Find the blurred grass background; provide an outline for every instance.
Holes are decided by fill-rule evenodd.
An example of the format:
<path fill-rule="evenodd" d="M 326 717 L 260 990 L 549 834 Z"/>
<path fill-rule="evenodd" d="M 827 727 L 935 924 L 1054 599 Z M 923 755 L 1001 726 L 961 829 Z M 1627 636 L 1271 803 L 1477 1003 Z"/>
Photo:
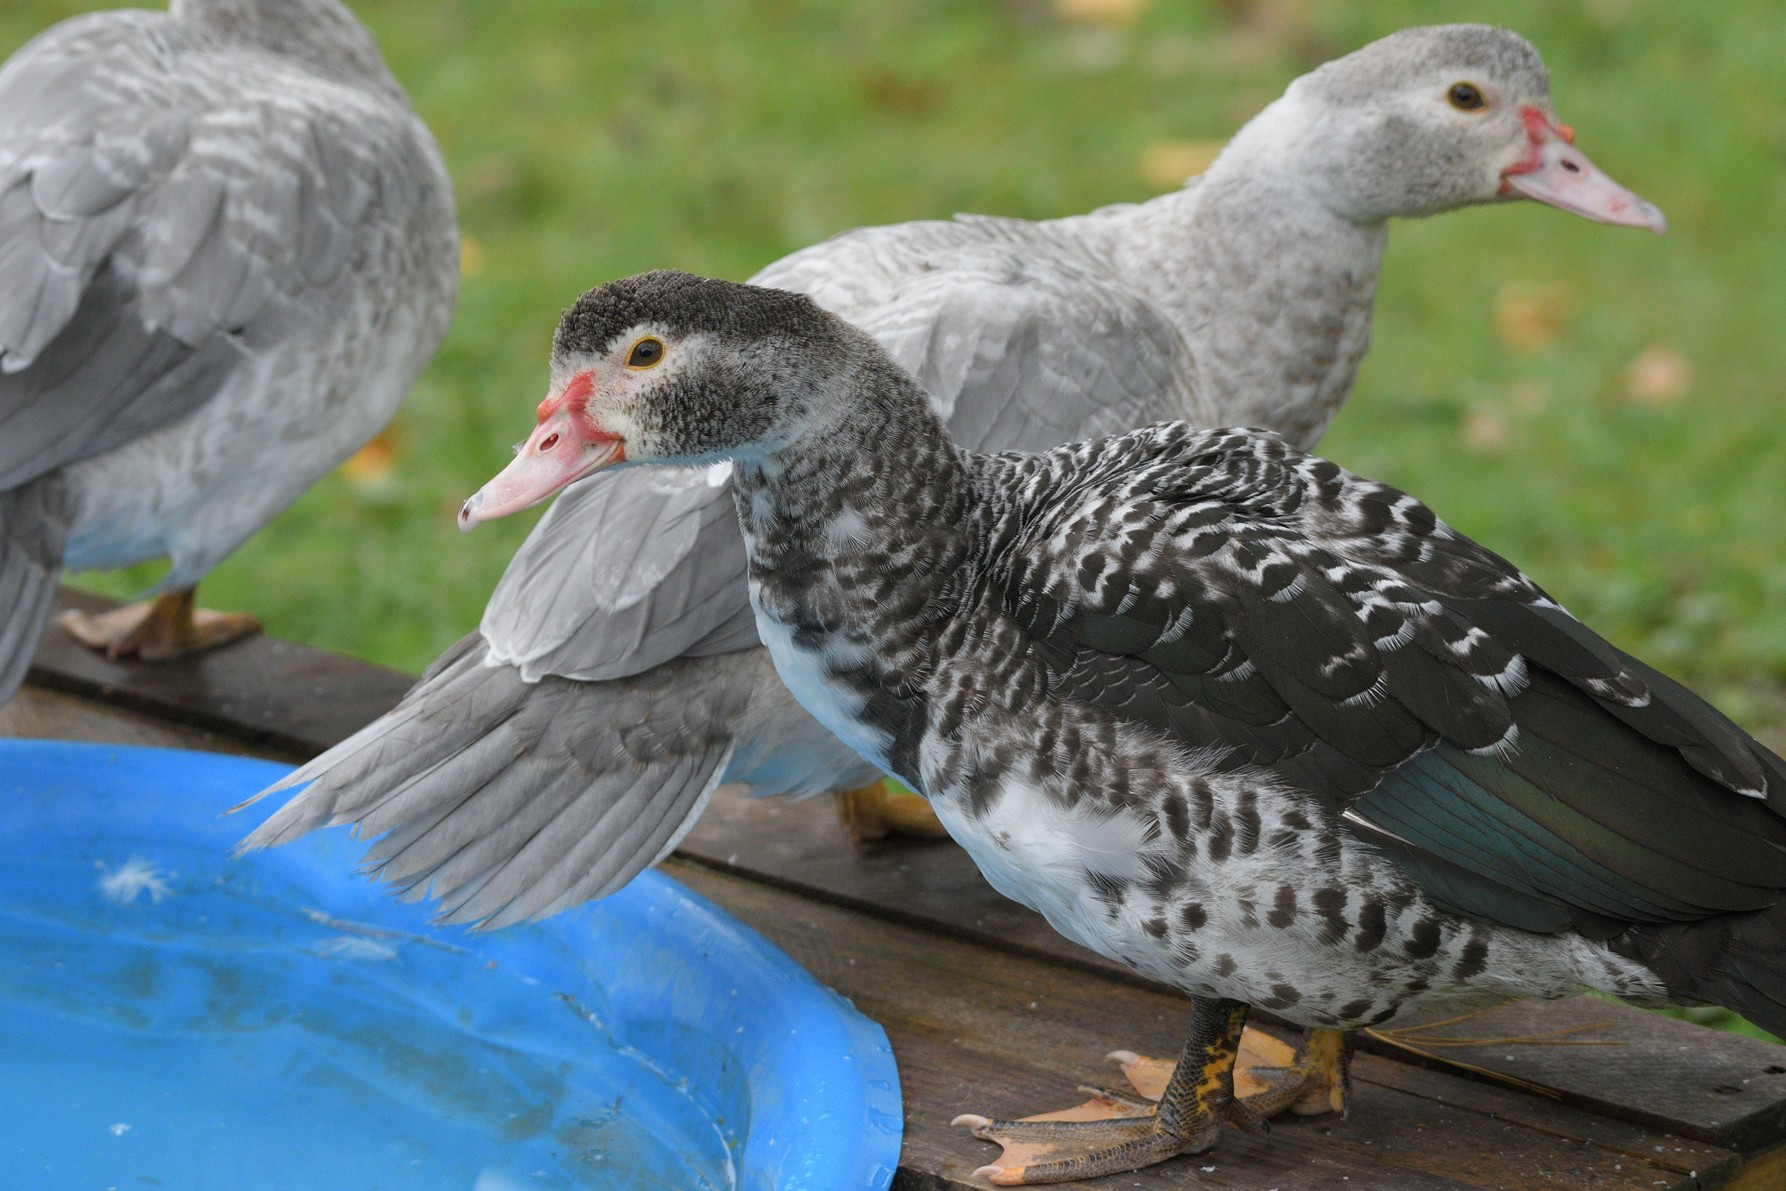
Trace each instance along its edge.
<path fill-rule="evenodd" d="M 476 624 L 485 598 L 534 518 L 514 518 L 461 538 L 451 514 L 529 430 L 557 314 L 590 284 L 660 265 L 743 279 L 778 256 L 852 226 L 979 211 L 1044 219 L 1169 189 L 1300 72 L 1404 25 L 1482 18 L 1482 4 L 1375 0 L 356 0 L 440 143 L 456 180 L 466 244 L 464 293 L 454 329 L 379 451 L 327 479 L 205 582 L 207 605 L 256 611 L 272 633 L 414 671 Z M 1778 749 L 1786 746 L 1786 233 L 1786 12 L 1773 0 L 1687 5 L 1661 0 L 1503 0 L 1491 17 L 1529 36 L 1552 67 L 1556 109 L 1597 164 L 1668 212 L 1667 238 L 1593 225 L 1532 203 L 1480 209 L 1395 227 L 1379 296 L 1376 346 L 1323 451 L 1356 470 L 1410 488 L 1456 526 L 1508 556 L 1613 641 L 1692 684 Z M 106 5 L 79 0 L 9 0 L 0 10 L 0 50 L 7 53 L 53 21 Z M 158 570 L 77 579 L 114 595 L 138 593 Z"/>

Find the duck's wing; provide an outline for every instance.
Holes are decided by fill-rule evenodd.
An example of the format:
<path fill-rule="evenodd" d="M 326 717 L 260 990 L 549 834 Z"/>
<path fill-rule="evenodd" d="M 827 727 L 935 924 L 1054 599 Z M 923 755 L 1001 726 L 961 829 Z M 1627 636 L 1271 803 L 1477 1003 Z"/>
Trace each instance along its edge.
<path fill-rule="evenodd" d="M 1331 822 L 1382 848 L 1443 904 L 1522 928 L 1611 934 L 1631 922 L 1673 921 L 1773 904 L 1786 882 L 1786 764 L 1696 696 L 1598 638 L 1504 560 L 1451 530 L 1415 499 L 1259 435 L 1166 427 L 1025 462 L 1000 460 L 1011 486 L 1029 493 L 1024 527 L 1002 553 L 994 577 L 1008 611 L 1049 664 L 1059 696 L 1086 700 L 1194 746 L 1220 749 L 1227 767 L 1264 770 L 1313 797 Z"/>
<path fill-rule="evenodd" d="M 726 473 L 650 468 L 593 478 L 564 492 L 530 533 L 486 608 L 482 627 L 439 658 L 397 707 L 249 801 L 290 792 L 289 800 L 243 842 L 246 849 L 282 844 L 320 827 L 349 824 L 363 837 L 377 837 L 366 858 L 370 868 L 414 898 L 435 897 L 445 921 L 494 927 L 551 914 L 614 891 L 669 852 L 693 824 L 732 760 L 736 725 L 763 697 L 753 651 L 758 639 L 747 596 L 745 558 Z"/>
<path fill-rule="evenodd" d="M 363 837 L 378 837 L 365 858 L 369 868 L 412 898 L 437 897 L 443 921 L 493 927 L 545 916 L 614 891 L 671 850 L 695 820 L 725 768 L 733 726 L 745 715 L 752 684 L 692 661 L 675 662 L 634 678 L 592 683 L 552 677 L 526 683 L 514 667 L 488 664 L 484 641 L 474 633 L 443 655 L 397 708 L 249 801 L 307 785 L 245 840 L 244 849 L 282 844 L 320 827 L 352 823 Z"/>
<path fill-rule="evenodd" d="M 920 382 L 957 442 L 976 451 L 1033 451 L 1173 417 L 1208 425 L 1211 414 L 1197 395 L 1193 358 L 1178 330 L 1147 296 L 1124 283 L 1084 248 L 1046 223 L 978 217 L 864 229 L 844 234 L 783 259 L 753 278 L 754 283 L 808 293 L 821 306 L 864 329 Z"/>
<path fill-rule="evenodd" d="M 0 66 L 0 491 L 13 490 L 171 423 L 212 399 L 229 376 L 274 340 L 330 317 L 368 244 L 371 230 L 412 206 L 427 163 L 418 162 L 414 118 L 406 109 L 285 69 L 263 54 L 238 62 L 163 13 L 113 12 L 63 22 Z M 47 526 L 16 500 L 0 532 L 15 555 L 24 540 L 45 543 Z M 19 672 L 37 638 L 10 615 L 0 675 Z M 53 582 L 55 567 L 35 573 L 33 609 Z"/>
<path fill-rule="evenodd" d="M 530 683 L 548 675 L 593 682 L 639 674 L 680 657 L 716 655 L 759 644 L 748 600 L 746 557 L 731 496 L 729 464 L 702 470 L 647 468 L 594 477 L 567 488 L 538 523 L 504 573 L 484 613 L 481 629 L 496 662 L 517 667 Z"/>
<path fill-rule="evenodd" d="M 700 470 L 647 468 L 600 476 L 571 487 L 552 504 L 504 572 L 477 632 L 436 661 L 398 707 L 261 794 L 298 791 L 244 843 L 253 848 L 283 843 L 321 826 L 352 823 L 363 836 L 379 836 L 366 861 L 411 896 L 439 899 L 444 920 L 493 927 L 547 915 L 615 891 L 669 852 L 695 822 L 733 757 L 736 727 L 762 696 L 744 549 L 730 490 L 729 467 Z"/>

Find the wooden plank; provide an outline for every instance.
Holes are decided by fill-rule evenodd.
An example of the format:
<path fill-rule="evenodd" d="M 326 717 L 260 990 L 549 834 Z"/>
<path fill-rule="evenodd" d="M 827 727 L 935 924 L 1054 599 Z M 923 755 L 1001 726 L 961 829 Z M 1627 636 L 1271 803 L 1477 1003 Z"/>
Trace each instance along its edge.
<path fill-rule="evenodd" d="M 249 752 L 249 748 L 233 738 L 186 727 L 169 720 L 146 717 L 99 702 L 26 686 L 8 703 L 0 707 L 0 737 L 20 737 L 144 745 L 237 753 Z"/>
<path fill-rule="evenodd" d="M 1551 1002 L 1518 1002 L 1496 1007 L 1424 1037 L 1527 1038 L 1548 1030 L 1574 1030 L 1606 1023 L 1607 1028 L 1575 1033 L 1573 1038 L 1613 1043 L 1588 1047 L 1528 1045 L 1446 1046 L 1441 1054 L 1558 1090 L 1569 1103 L 1742 1152 L 1777 1144 L 1786 1128 L 1786 1048 L 1740 1035 L 1712 1030 L 1587 995 Z"/>
<path fill-rule="evenodd" d="M 1715 1186 L 1742 1167 L 1743 1157 L 1731 1150 L 1674 1136 L 1658 1137 L 1656 1129 L 1629 1123 L 1544 1097 L 1517 1092 L 1504 1086 L 1460 1078 L 1456 1074 L 1362 1054 L 1354 1065 L 1354 1078 L 1359 1084 L 1373 1083 L 1463 1107 L 1530 1128 L 1624 1154 L 1638 1161 L 1695 1177 L 1708 1186 Z"/>
<path fill-rule="evenodd" d="M 1140 1173 L 1071 1184 L 1094 1189 L 1231 1187 L 1239 1191 L 1359 1188 L 1497 1189 L 1501 1191 L 1623 1191 L 1697 1188 L 1704 1185 L 1695 1173 L 1666 1168 L 1645 1159 L 1482 1113 L 1445 1100 L 1411 1095 L 1362 1078 L 1355 1089 L 1355 1111 L 1346 1119 L 1285 1117 L 1264 1138 L 1229 1131 L 1214 1150 Z M 979 1165 L 995 1159 L 997 1150 L 947 1123 L 958 1110 L 1022 1112 L 1069 1102 L 1060 1085 L 1017 1057 L 992 1058 L 891 1022 L 886 1025 L 900 1068 L 908 1119 L 900 1169 L 915 1187 L 982 1187 L 968 1176 Z M 1365 1058 L 1361 1068 L 1398 1066 L 1388 1060 Z M 1720 1166 L 1734 1170 L 1736 1155 L 1724 1154 Z M 1667 1135 L 1651 1134 L 1656 1144 L 1669 1149 Z"/>
<path fill-rule="evenodd" d="M 44 636 L 26 682 L 40 688 L 85 697 L 235 739 L 262 753 L 300 761 L 323 751 L 389 709 L 414 682 L 413 677 L 347 657 L 260 635 L 194 657 L 161 663 L 115 662 L 81 646 L 53 626 Z M 104 611 L 117 606 L 115 601 L 65 588 L 58 593 L 56 610 Z"/>
<path fill-rule="evenodd" d="M 998 1152 L 946 1123 L 959 1111 L 1021 1114 L 1071 1103 L 1075 1083 L 1111 1078 L 1099 1058 L 1117 1046 L 1172 1054 L 1189 1022 L 1183 998 L 1115 983 L 1097 975 L 896 924 L 868 921 L 848 910 L 680 860 L 664 869 L 754 927 L 887 1028 L 899 1061 L 908 1120 L 901 1187 L 967 1187 L 966 1175 Z M 1735 1169 L 1736 1155 L 1499 1088 L 1362 1054 L 1357 1061 L 1357 1105 L 1351 1119 L 1305 1118 L 1283 1121 L 1266 1140 L 1230 1133 L 1210 1156 L 1171 1164 L 1162 1171 L 1084 1184 L 1091 1187 L 1345 1188 L 1359 1187 L 1686 1188 L 1703 1185 L 1697 1177 Z"/>

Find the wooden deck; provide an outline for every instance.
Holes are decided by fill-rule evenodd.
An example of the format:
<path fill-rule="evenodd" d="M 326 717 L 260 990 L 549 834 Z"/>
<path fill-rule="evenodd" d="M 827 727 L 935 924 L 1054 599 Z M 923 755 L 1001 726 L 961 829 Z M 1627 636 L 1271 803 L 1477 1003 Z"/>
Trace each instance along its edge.
<path fill-rule="evenodd" d="M 961 851 L 948 844 L 905 844 L 857 855 L 846 846 L 828 801 L 759 803 L 722 794 L 664 870 L 751 924 L 885 1027 L 899 1060 L 907 1128 L 896 1187 L 916 1191 L 977 1186 L 966 1175 L 998 1152 L 947 1123 L 959 1111 L 1012 1115 L 1073 1103 L 1075 1084 L 1112 1078 L 1100 1057 L 1116 1047 L 1174 1055 L 1189 1020 L 1184 999 L 1059 938 L 1035 915 L 990 891 Z M 1355 1064 L 1355 1109 L 1350 1117 L 1283 1120 L 1266 1138 L 1230 1133 L 1216 1151 L 1149 1171 L 1073 1185 L 1101 1189 L 1221 1188 L 1236 1191 L 1432 1191 L 1624 1188 L 1786 1190 L 1786 1049 L 1583 997 L 1559 1002 L 1511 1004 L 1437 1033 L 1481 1039 L 1535 1039 L 1585 1026 L 1554 1041 L 1504 1041 L 1437 1051 L 1484 1069 L 1474 1077 L 1373 1040 Z M 0 712 L 0 734 L 164 744 L 299 760 L 327 747 L 394 703 L 411 679 L 396 672 L 264 637 L 200 659 L 157 666 L 115 665 L 49 633 L 25 690 Z M 105 602 L 65 592 L 66 604 L 93 607 Z M 1496 1081 L 1496 1073 L 1523 1080 L 1539 1092 Z"/>

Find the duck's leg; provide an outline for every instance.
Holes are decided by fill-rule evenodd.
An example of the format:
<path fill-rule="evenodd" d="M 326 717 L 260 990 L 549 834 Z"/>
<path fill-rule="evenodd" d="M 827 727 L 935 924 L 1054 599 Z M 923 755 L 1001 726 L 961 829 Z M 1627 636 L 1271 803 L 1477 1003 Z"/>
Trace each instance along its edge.
<path fill-rule="evenodd" d="M 1269 1118 L 1287 1110 L 1295 1115 L 1348 1114 L 1350 1103 L 1349 1066 L 1353 1050 L 1353 1032 L 1332 1029 L 1309 1029 L 1295 1052 L 1265 1035 L 1250 1030 L 1235 1072 L 1235 1094 L 1261 1116 Z M 1108 1056 L 1122 1066 L 1125 1076 L 1137 1092 L 1148 1101 L 1158 1100 L 1174 1072 L 1175 1062 L 1149 1058 L 1127 1051 L 1117 1051 Z"/>
<path fill-rule="evenodd" d="M 1005 1147 L 998 1161 L 974 1172 L 998 1185 L 1022 1185 L 1082 1179 L 1144 1168 L 1179 1154 L 1204 1152 L 1215 1145 L 1225 1122 L 1247 1130 L 1263 1129 L 1264 1119 L 1233 1095 L 1234 1067 L 1248 1008 L 1239 1001 L 1198 999 L 1194 1007 L 1191 1034 L 1155 1111 L 1137 1116 L 1095 1120 L 1036 1119 L 997 1122 L 973 1115 L 957 1116 L 955 1123 L 968 1125 L 977 1136 Z"/>
<path fill-rule="evenodd" d="M 63 630 L 87 647 L 104 651 L 110 659 L 133 657 L 146 661 L 168 660 L 203 651 L 261 631 L 261 622 L 250 614 L 218 612 L 195 608 L 195 587 L 164 593 L 151 604 L 133 604 L 96 616 L 73 610 L 63 613 L 57 620 Z"/>
<path fill-rule="evenodd" d="M 947 833 L 925 799 L 919 795 L 892 788 L 883 780 L 862 787 L 837 793 L 839 815 L 853 843 L 858 846 L 893 835 L 927 838 L 947 838 Z"/>

